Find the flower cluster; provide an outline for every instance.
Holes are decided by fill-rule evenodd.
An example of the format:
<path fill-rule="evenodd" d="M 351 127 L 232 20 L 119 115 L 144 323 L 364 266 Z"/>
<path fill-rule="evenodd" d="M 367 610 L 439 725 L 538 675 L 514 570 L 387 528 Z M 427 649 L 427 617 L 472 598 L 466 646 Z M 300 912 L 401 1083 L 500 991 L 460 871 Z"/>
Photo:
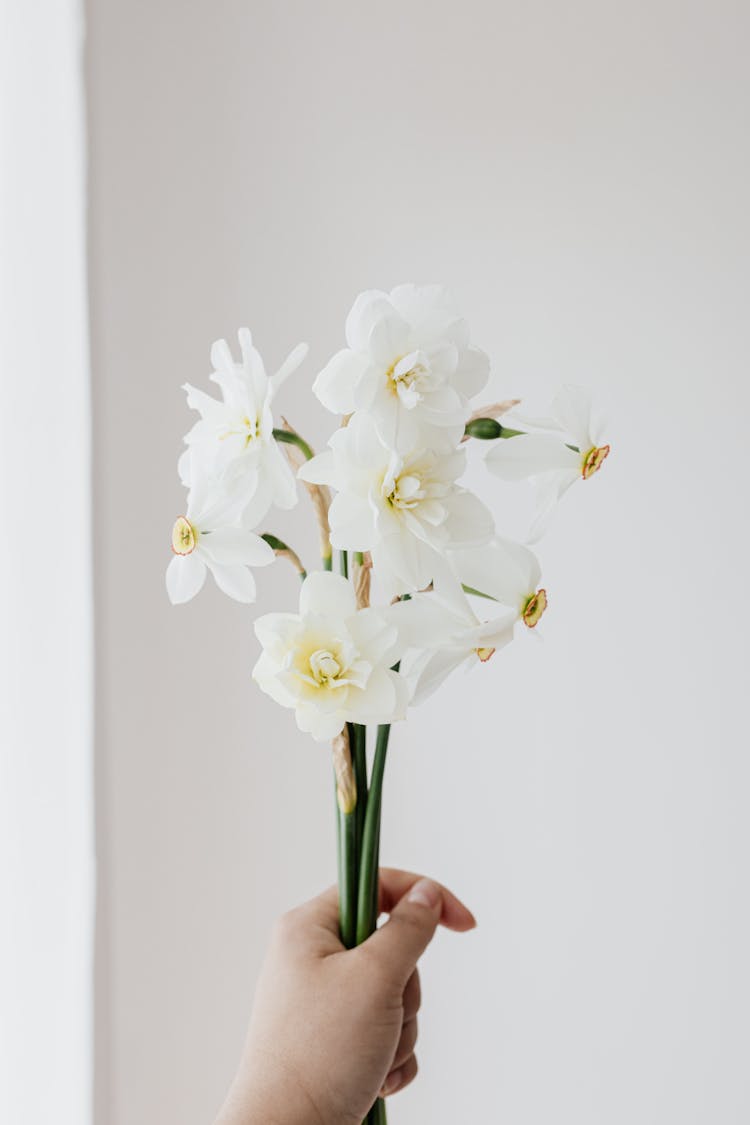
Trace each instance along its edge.
<path fill-rule="evenodd" d="M 186 512 L 175 521 L 172 536 L 173 557 L 166 574 L 168 596 L 174 604 L 186 602 L 199 593 L 209 569 L 220 589 L 239 602 L 254 602 L 257 593 L 250 567 L 266 565 L 274 560 L 274 549 L 254 531 L 273 505 L 289 509 L 298 501 L 295 477 L 274 436 L 271 403 L 280 385 L 302 362 L 307 352 L 306 344 L 296 347 L 276 374 L 269 377 L 248 329 L 238 332 L 242 359 L 236 364 L 226 341 L 218 341 L 211 349 L 212 378 L 222 395 L 221 401 L 187 384 L 187 404 L 201 416 L 185 438 L 187 447 L 178 463 L 180 477 L 188 492 Z"/>
<path fill-rule="evenodd" d="M 534 630 L 548 606 L 539 561 L 529 546 L 500 536 L 490 508 L 461 482 L 472 446 L 487 445 L 486 465 L 493 474 L 510 481 L 530 479 L 538 491 L 538 508 L 527 541 L 539 539 L 560 496 L 578 479 L 589 480 L 610 453 L 591 424 L 589 396 L 578 387 L 564 387 L 555 398 L 548 418 L 528 419 L 517 413 L 518 399 L 479 408 L 474 402 L 489 381 L 489 357 L 471 343 L 467 324 L 442 286 L 402 285 L 388 293 L 372 290 L 358 296 L 345 324 L 346 343 L 317 376 L 313 389 L 321 403 L 340 418 L 326 449 L 316 456 L 300 438 L 295 454 L 304 453 L 297 475 L 312 495 L 324 542 L 339 552 L 342 576 L 318 571 L 304 580 L 298 612 L 264 615 L 254 625 L 263 650 L 252 675 L 261 688 L 283 706 L 295 709 L 298 726 L 320 741 L 335 737 L 347 723 L 390 723 L 439 687 L 456 667 L 486 662 L 512 640 L 518 626 Z M 241 601 L 253 601 L 256 592 L 250 568 L 271 562 L 277 542 L 254 531 L 273 505 L 287 509 L 297 501 L 295 479 L 278 441 L 291 436 L 274 429 L 271 406 L 276 388 L 306 354 L 299 346 L 274 377 L 269 378 L 247 330 L 240 331 L 242 363 L 235 363 L 224 341 L 213 346 L 212 362 L 222 401 L 187 386 L 188 403 L 201 417 L 187 436 L 179 473 L 189 492 L 187 511 L 175 523 L 167 585 L 172 601 L 185 601 L 198 591 L 209 569 L 222 590 Z M 370 574 L 383 603 L 379 609 L 369 605 Z M 330 548 L 323 565 L 330 569 Z"/>

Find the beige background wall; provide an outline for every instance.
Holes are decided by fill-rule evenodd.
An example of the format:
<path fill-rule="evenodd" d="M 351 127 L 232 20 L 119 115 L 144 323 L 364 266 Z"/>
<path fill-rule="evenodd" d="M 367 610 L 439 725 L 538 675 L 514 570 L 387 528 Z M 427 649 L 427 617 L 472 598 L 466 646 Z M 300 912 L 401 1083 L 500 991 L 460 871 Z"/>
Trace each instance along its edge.
<path fill-rule="evenodd" d="M 327 758 L 251 686 L 252 614 L 210 589 L 184 609 L 170 608 L 162 585 L 170 525 L 183 504 L 174 464 L 188 419 L 179 384 L 206 379 L 210 342 L 248 322 L 272 365 L 300 338 L 311 341 L 311 360 L 285 389 L 281 407 L 319 445 L 330 423 L 307 393 L 314 371 L 341 342 L 345 312 L 359 289 L 414 279 L 449 282 L 494 362 L 494 389 L 538 404 L 566 378 L 594 386 L 612 419 L 613 453 L 600 479 L 568 500 L 542 550 L 551 604 L 541 645 L 526 639 L 469 680 L 455 682 L 395 736 L 386 792 L 385 861 L 430 872 L 462 892 L 481 920 L 473 936 L 443 935 L 426 957 L 420 1081 L 392 1103 L 393 1123 L 486 1121 L 519 1125 L 742 1125 L 750 1116 L 747 867 L 746 458 L 748 249 L 748 7 L 740 2 L 483 2 L 279 3 L 89 0 L 91 255 L 96 470 L 99 812 L 98 1125 L 207 1125 L 234 1068 L 267 928 L 276 913 L 332 880 L 335 863 Z M 293 576 L 277 569 L 260 575 L 259 611 L 285 607 L 297 596 Z"/>

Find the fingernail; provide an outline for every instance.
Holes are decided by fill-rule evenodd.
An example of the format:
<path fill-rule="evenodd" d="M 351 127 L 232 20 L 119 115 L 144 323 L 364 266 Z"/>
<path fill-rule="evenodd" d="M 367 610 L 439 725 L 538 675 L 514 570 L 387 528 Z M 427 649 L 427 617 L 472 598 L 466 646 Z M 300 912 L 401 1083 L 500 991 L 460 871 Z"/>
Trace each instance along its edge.
<path fill-rule="evenodd" d="M 435 883 L 428 879 L 421 879 L 413 886 L 408 895 L 407 901 L 413 903 L 417 903 L 431 910 L 436 908 L 441 903 L 441 888 Z"/>
<path fill-rule="evenodd" d="M 382 1091 L 383 1096 L 387 1096 L 395 1090 L 401 1082 L 402 1076 L 402 1069 L 396 1069 L 388 1075 L 382 1087 Z"/>

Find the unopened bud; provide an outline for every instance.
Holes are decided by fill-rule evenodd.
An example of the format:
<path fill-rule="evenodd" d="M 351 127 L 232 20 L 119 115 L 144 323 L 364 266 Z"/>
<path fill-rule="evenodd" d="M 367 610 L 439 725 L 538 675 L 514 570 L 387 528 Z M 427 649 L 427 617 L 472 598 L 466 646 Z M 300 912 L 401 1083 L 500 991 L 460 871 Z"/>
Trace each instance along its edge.
<path fill-rule="evenodd" d="M 487 417 L 482 417 L 470 421 L 466 426 L 465 432 L 467 436 L 483 440 L 492 440 L 500 437 L 503 429 L 502 425 L 495 419 Z"/>
<path fill-rule="evenodd" d="M 357 806 L 357 791 L 350 750 L 348 727 L 344 726 L 343 731 L 332 740 L 333 760 L 337 791 L 337 800 L 340 811 L 345 815 L 351 814 Z"/>

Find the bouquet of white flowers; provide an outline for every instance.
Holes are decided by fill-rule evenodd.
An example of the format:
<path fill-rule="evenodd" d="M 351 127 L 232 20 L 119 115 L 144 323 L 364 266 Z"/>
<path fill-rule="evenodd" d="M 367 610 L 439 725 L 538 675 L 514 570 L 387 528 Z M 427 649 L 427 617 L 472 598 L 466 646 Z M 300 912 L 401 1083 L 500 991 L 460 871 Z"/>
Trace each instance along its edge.
<path fill-rule="evenodd" d="M 246 328 L 239 331 L 241 362 L 236 362 L 224 340 L 212 346 L 213 382 L 219 386 L 221 401 L 187 385 L 187 402 L 201 416 L 186 437 L 178 472 L 188 492 L 186 511 L 174 524 L 166 588 L 173 603 L 186 602 L 201 590 L 208 570 L 224 593 L 241 602 L 252 603 L 257 593 L 252 569 L 284 556 L 302 578 L 298 612 L 268 613 L 254 622 L 262 652 L 252 673 L 257 685 L 280 704 L 294 711 L 298 727 L 319 742 L 332 743 L 337 802 L 341 941 L 349 948 L 364 941 L 376 928 L 382 784 L 391 725 L 433 692 L 460 666 L 487 665 L 496 651 L 509 644 L 518 628 L 535 629 L 548 604 L 539 562 L 529 546 L 499 536 L 491 510 L 461 482 L 471 445 L 485 445 L 488 470 L 506 481 L 532 480 L 538 499 L 527 542 L 538 540 L 561 496 L 577 479 L 588 480 L 600 469 L 609 452 L 591 422 L 590 396 L 579 387 L 563 386 L 546 418 L 523 417 L 516 398 L 476 408 L 472 404 L 490 377 L 488 356 L 470 343 L 468 328 L 443 286 L 402 285 L 390 292 L 368 291 L 357 297 L 346 321 L 346 347 L 333 356 L 312 385 L 317 398 L 341 419 L 324 452 L 317 454 L 287 422 L 275 428 L 271 403 L 280 384 L 302 363 L 308 348 L 300 344 L 270 378 Z M 271 532 L 258 533 L 273 506 L 288 509 L 297 503 L 297 480 L 302 481 L 311 500 L 320 536 L 322 568 L 309 574 L 295 551 Z M 377 726 L 374 755 L 368 777 L 367 726 Z M 378 1101 L 367 1122 L 385 1122 L 385 1106 Z M 335 549 L 340 573 L 332 573 Z M 371 585 L 379 604 L 371 606 Z"/>

